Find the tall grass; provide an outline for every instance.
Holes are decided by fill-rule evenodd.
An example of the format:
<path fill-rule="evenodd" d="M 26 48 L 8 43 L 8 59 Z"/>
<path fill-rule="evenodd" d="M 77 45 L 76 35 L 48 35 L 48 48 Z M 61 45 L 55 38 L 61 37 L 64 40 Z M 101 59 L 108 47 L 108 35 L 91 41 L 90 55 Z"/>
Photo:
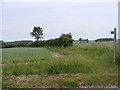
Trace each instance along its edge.
<path fill-rule="evenodd" d="M 41 52 L 39 49 L 34 49 L 34 51 L 30 53 L 28 49 L 26 49 L 26 52 L 24 51 L 25 49 L 20 49 L 20 51 L 21 52 L 17 53 L 19 51 L 15 48 L 16 49 L 12 49 L 14 53 L 11 54 L 9 51 L 9 49 L 7 49 L 2 53 L 5 54 L 3 57 L 5 60 L 6 61 L 15 61 L 16 59 L 15 55 L 11 56 L 9 59 L 10 55 L 15 54 L 19 55 L 19 58 L 22 59 L 23 62 L 31 62 L 26 58 L 27 54 L 28 56 L 35 53 L 37 55 L 32 55 L 32 57 L 29 57 L 32 62 L 31 64 L 17 64 L 22 61 L 18 60 L 17 59 L 17 63 L 12 64 L 4 66 L 3 69 L 3 74 L 8 75 L 19 75 L 23 74 L 27 75 L 38 74 L 52 74 L 69 73 L 98 73 L 112 72 L 116 72 L 118 71 L 113 71 L 116 69 L 117 65 L 115 65 L 111 62 L 113 62 L 113 53 L 112 44 L 110 43 L 80 43 L 82 44 L 77 44 L 72 47 L 62 48 L 64 47 L 59 48 L 55 47 L 49 47 L 48 49 L 52 51 L 58 52 L 63 55 L 65 56 L 61 58 L 59 58 L 49 57 L 45 59 L 41 59 L 41 57 L 46 56 L 47 53 L 42 52 L 44 54 L 40 55 L 40 51 Z M 19 53 L 24 53 L 20 55 L 19 54 Z M 27 53 L 29 52 L 30 54 Z M 11 52 L 11 49 L 10 50 Z M 9 55 L 6 55 L 7 54 Z M 10 60 L 11 59 L 13 60 Z"/>
<path fill-rule="evenodd" d="M 66 87 L 75 87 L 96 85 L 100 86 L 101 85 L 115 85 L 118 81 L 118 65 L 114 63 L 113 62 L 113 44 L 112 42 L 106 43 L 96 43 L 93 42 L 89 43 L 75 43 L 74 46 L 70 47 L 62 48 L 64 47 L 46 47 L 46 49 L 36 48 L 20 48 L 4 49 L 3 52 L 3 63 L 5 64 L 3 67 L 3 87 L 6 88 L 25 87 L 23 88 L 34 87 L 47 87 L 51 88 L 55 87 L 56 88 L 61 87 L 65 88 Z M 52 57 L 51 52 L 57 52 L 63 55 L 63 57 Z"/>

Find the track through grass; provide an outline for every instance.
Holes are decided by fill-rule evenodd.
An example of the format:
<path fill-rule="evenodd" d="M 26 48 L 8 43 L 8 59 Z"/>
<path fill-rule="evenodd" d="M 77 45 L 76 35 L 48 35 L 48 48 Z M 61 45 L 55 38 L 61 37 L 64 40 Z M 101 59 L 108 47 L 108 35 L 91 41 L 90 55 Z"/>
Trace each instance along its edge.
<path fill-rule="evenodd" d="M 67 87 L 74 87 L 91 86 L 95 86 L 99 85 L 106 86 L 117 85 L 118 79 L 118 65 L 113 63 L 113 49 L 112 42 L 110 43 L 88 43 L 74 44 L 74 46 L 65 48 L 61 47 L 62 48 L 54 47 L 46 47 L 46 49 L 37 48 L 35 49 L 26 49 L 22 48 L 16 49 L 18 48 L 7 49 L 3 50 L 3 63 L 8 65 L 4 66 L 3 67 L 3 87 L 13 87 L 11 88 L 18 87 Z M 60 58 L 53 57 L 50 51 L 52 52 L 56 52 L 64 56 Z M 28 64 L 18 64 L 20 63 L 30 63 Z M 34 81 L 32 84 L 28 83 L 32 81 Z M 18 56 L 17 60 L 16 58 L 16 53 Z M 13 53 L 9 53 L 12 51 L 13 49 Z M 12 85 L 10 84 L 14 82 L 14 84 Z M 36 76 L 32 78 L 31 79 L 32 76 Z M 21 51 L 19 53 L 18 49 L 19 50 Z M 24 79 L 22 81 L 21 77 L 22 78 Z M 13 78 L 10 80 L 8 79 Z M 14 54 L 14 55 L 11 54 L 15 53 Z M 11 58 L 8 57 L 12 56 L 11 57 Z M 15 82 L 17 82 L 19 83 L 15 83 Z"/>

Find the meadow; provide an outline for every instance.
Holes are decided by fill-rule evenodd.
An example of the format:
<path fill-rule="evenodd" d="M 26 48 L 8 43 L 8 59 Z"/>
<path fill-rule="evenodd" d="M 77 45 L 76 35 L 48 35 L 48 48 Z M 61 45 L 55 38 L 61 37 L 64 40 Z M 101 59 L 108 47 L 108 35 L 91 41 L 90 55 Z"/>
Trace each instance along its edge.
<path fill-rule="evenodd" d="M 97 42 L 84 43 L 74 42 L 74 45 L 69 47 L 54 47 L 34 48 L 10 48 L 2 49 L 2 72 L 3 76 L 2 85 L 3 88 L 35 88 L 53 88 L 80 87 L 108 87 L 117 86 L 118 80 L 118 65 L 114 63 L 113 62 L 113 42 Z"/>

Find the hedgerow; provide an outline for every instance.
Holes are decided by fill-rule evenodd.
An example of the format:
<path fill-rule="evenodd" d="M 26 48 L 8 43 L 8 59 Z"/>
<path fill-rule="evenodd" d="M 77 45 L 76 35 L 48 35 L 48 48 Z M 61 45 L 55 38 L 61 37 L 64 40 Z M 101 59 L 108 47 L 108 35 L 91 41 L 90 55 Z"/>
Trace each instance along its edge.
<path fill-rule="evenodd" d="M 32 45 L 29 46 L 34 47 L 45 47 L 52 46 L 59 47 L 63 47 L 72 46 L 73 45 L 73 41 L 71 33 L 67 34 L 63 34 L 58 38 L 52 39 L 41 41 L 36 41 L 30 44 Z"/>

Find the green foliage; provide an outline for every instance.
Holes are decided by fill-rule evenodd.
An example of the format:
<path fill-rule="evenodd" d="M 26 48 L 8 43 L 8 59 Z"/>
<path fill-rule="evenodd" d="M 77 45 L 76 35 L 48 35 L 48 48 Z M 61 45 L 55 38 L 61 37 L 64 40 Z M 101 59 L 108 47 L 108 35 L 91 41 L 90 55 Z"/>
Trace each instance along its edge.
<path fill-rule="evenodd" d="M 20 47 L 28 47 L 29 45 L 29 44 L 22 42 L 18 42 L 14 43 L 6 44 L 2 45 L 2 48 L 7 48 Z"/>
<path fill-rule="evenodd" d="M 33 38 L 34 36 L 37 41 L 38 41 L 38 40 L 43 38 L 43 31 L 41 27 L 36 27 L 36 25 L 33 29 L 33 30 L 30 34 Z"/>
<path fill-rule="evenodd" d="M 38 40 L 34 42 L 22 41 L 17 41 L 9 43 L 5 43 L 2 45 L 1 46 L 2 48 L 6 48 L 21 47 L 47 47 L 51 46 L 56 47 L 63 47 L 72 46 L 73 45 L 73 41 L 71 33 L 67 34 L 63 34 L 58 38 L 41 41 L 38 41 Z M 36 30 L 37 30 L 39 29 L 35 29 L 39 27 L 35 27 L 35 28 L 34 32 L 36 31 L 36 33 L 38 33 Z M 35 35 L 38 35 L 36 34 L 34 33 Z"/>
<path fill-rule="evenodd" d="M 4 41 L 0 40 L 0 47 L 1 49 L 4 44 Z"/>
<path fill-rule="evenodd" d="M 2 48 L 11 48 L 15 47 L 15 44 L 11 43 L 12 44 L 6 44 L 2 45 Z"/>
<path fill-rule="evenodd" d="M 3 48 L 7 48 L 20 47 L 29 47 L 31 42 L 33 41 L 16 41 L 12 42 L 6 43 L 8 42 L 4 43 L 2 43 L 1 47 Z"/>
<path fill-rule="evenodd" d="M 61 44 L 65 47 L 74 45 L 73 44 L 73 41 L 71 33 L 67 34 L 62 34 L 60 37 L 61 42 L 59 43 L 63 43 Z"/>
<path fill-rule="evenodd" d="M 53 39 L 42 41 L 36 41 L 30 44 L 32 45 L 29 46 L 34 47 L 46 47 L 50 46 L 57 47 L 63 47 L 72 46 L 73 45 L 73 41 L 71 33 L 67 34 L 62 34 L 59 38 Z"/>
<path fill-rule="evenodd" d="M 118 69 L 117 71 L 118 65 L 113 63 L 113 42 L 101 43 L 91 43 L 93 42 L 87 43 L 79 43 L 78 41 L 78 44 L 74 44 L 73 46 L 64 48 L 65 47 L 47 47 L 47 49 L 43 50 L 39 48 L 28 48 L 30 49 L 24 48 L 19 48 L 3 49 L 3 63 L 7 65 L 2 67 L 3 69 L 3 77 L 5 77 L 3 81 L 3 86 L 6 87 L 27 87 L 26 85 L 28 85 L 28 87 L 75 87 L 85 86 L 104 85 L 115 85 L 118 81 Z M 51 58 L 49 50 L 53 52 L 58 52 L 64 56 L 60 58 L 52 57 Z M 14 84 L 10 84 L 9 82 L 14 82 Z M 49 53 L 47 57 L 46 55 Z M 32 82 L 32 84 L 30 83 L 28 82 Z M 26 76 L 23 78 L 21 77 Z M 47 50 L 48 52 L 45 51 Z M 51 83 L 48 82 L 53 82 Z"/>
<path fill-rule="evenodd" d="M 16 44 L 15 42 L 15 47 L 23 47 L 27 46 L 26 43 L 22 42 L 17 42 Z"/>
<path fill-rule="evenodd" d="M 69 73 L 93 73 L 104 72 L 109 69 L 110 72 L 113 68 L 113 53 L 112 44 L 107 46 L 106 44 L 100 43 L 84 43 L 82 44 L 76 45 L 72 47 L 63 48 L 63 47 L 60 48 L 50 47 L 50 50 L 59 52 L 60 53 L 66 56 L 62 58 L 42 57 L 47 55 L 47 52 L 44 52 L 44 50 L 40 51 L 42 50 L 38 48 L 28 48 L 28 49 L 23 48 L 17 49 L 19 48 L 7 49 L 3 49 L 3 62 L 6 63 L 12 63 L 16 65 L 7 66 L 3 67 L 3 71 L 7 71 L 2 73 L 7 74 L 14 74 L 14 72 L 18 72 L 20 74 L 26 74 L 29 72 L 26 72 L 28 68 L 30 72 L 31 70 L 31 74 L 40 74 L 47 73 L 52 74 Z M 26 66 L 25 64 L 21 65 L 19 65 L 20 72 L 15 68 L 19 62 L 33 62 L 32 67 L 31 64 Z M 23 67 L 25 71 L 23 71 Z"/>

